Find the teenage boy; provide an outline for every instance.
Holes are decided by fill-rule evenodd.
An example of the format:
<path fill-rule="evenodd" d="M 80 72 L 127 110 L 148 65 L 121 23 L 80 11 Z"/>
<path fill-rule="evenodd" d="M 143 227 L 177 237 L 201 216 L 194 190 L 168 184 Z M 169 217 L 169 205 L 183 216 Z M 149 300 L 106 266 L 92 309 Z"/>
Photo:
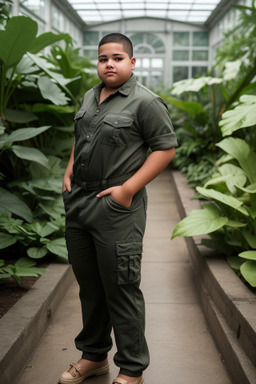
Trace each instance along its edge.
<path fill-rule="evenodd" d="M 139 287 L 140 281 L 142 242 L 145 228 L 147 199 L 145 186 L 165 169 L 175 155 L 176 139 L 166 105 L 162 99 L 137 82 L 133 72 L 136 62 L 131 41 L 124 35 L 117 33 L 106 35 L 99 43 L 98 56 L 98 75 L 102 82 L 86 93 L 81 107 L 75 118 L 75 141 L 63 181 L 63 196 L 66 213 L 66 236 L 69 259 L 80 288 L 80 297 L 82 309 L 83 328 L 75 340 L 77 349 L 82 350 L 82 358 L 61 375 L 59 381 L 64 384 L 81 382 L 90 376 L 108 373 L 107 355 L 112 346 L 111 332 L 113 328 L 117 349 L 113 362 L 119 367 L 119 373 L 113 384 L 140 384 L 144 382 L 142 374 L 149 364 L 149 353 L 144 334 L 145 324 L 144 297 Z M 153 151 L 147 158 L 148 147 Z"/>

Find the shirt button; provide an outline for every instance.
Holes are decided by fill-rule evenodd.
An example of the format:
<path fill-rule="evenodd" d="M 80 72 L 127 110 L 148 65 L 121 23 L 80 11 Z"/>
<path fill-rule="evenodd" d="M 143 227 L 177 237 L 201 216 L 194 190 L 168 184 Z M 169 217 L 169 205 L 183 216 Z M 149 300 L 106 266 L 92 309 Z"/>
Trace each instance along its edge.
<path fill-rule="evenodd" d="M 82 161 L 81 166 L 84 167 L 85 165 L 84 161 L 83 163 Z"/>
<path fill-rule="evenodd" d="M 85 137 L 88 139 L 91 137 L 88 135 Z"/>
<path fill-rule="evenodd" d="M 96 113 L 99 113 L 101 111 L 98 109 L 97 108 Z"/>
<path fill-rule="evenodd" d="M 118 121 L 114 121 L 114 124 L 117 125 L 118 125 Z"/>

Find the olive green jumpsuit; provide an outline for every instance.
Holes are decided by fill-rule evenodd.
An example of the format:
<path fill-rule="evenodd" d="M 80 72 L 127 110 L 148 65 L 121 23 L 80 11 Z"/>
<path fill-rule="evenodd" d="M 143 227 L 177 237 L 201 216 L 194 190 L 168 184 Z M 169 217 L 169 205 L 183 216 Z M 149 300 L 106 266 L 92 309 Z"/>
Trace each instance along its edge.
<path fill-rule="evenodd" d="M 176 139 L 166 105 L 162 99 L 137 82 L 133 74 L 122 87 L 99 104 L 100 90 L 105 85 L 101 83 L 86 93 L 81 107 L 75 118 L 75 145 L 72 187 L 71 192 L 65 191 L 63 196 L 66 213 L 66 237 L 69 259 L 80 288 L 80 298 L 82 307 L 83 329 L 75 339 L 76 347 L 82 351 L 82 358 L 94 361 L 103 361 L 112 346 L 110 333 L 113 328 L 117 349 L 114 359 L 122 374 L 135 377 L 140 376 L 149 364 L 149 354 L 144 334 L 145 328 L 145 307 L 143 295 L 140 289 L 142 244 L 146 221 L 147 195 L 144 187 L 134 197 L 131 205 L 128 209 L 115 201 L 110 195 L 100 198 L 96 197 L 97 193 L 112 186 L 121 185 L 141 167 L 146 159 L 148 148 L 152 150 L 165 150 L 177 145 Z"/>

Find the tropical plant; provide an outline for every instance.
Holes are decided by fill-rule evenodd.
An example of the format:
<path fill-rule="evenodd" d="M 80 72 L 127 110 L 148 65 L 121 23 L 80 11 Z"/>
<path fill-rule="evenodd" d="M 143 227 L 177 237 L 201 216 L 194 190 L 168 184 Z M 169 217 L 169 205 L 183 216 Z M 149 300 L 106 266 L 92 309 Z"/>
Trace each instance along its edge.
<path fill-rule="evenodd" d="M 18 260 L 17 261 L 14 265 L 10 264 L 8 266 L 4 266 L 5 262 L 2 258 L 0 261 L 0 279 L 9 278 L 11 277 L 15 279 L 18 285 L 21 286 L 21 278 L 25 276 L 28 276 L 37 277 L 43 274 L 46 270 L 45 268 L 41 268 L 35 267 L 36 263 L 36 262 L 23 257 Z"/>
<path fill-rule="evenodd" d="M 243 277 L 252 287 L 256 287 L 256 166 L 256 154 L 254 149 L 243 139 L 236 137 L 227 137 L 216 145 L 223 150 L 224 154 L 218 163 L 217 170 L 211 179 L 207 181 L 203 187 L 196 187 L 197 192 L 203 197 L 212 201 L 211 203 L 202 205 L 202 209 L 192 211 L 190 215 L 178 223 L 172 234 L 172 238 L 179 236 L 186 236 L 209 235 L 209 238 L 202 239 L 203 244 L 216 250 L 226 256 L 231 266 L 240 273 Z M 247 113 L 256 102 L 256 96 L 243 95 L 235 109 L 224 113 L 220 126 L 224 137 L 240 129 L 249 127 L 255 134 L 256 124 L 256 116 L 255 111 L 248 117 Z"/>
<path fill-rule="evenodd" d="M 235 29 L 227 34 L 222 47 L 218 50 L 214 65 L 211 71 L 212 74 L 221 74 L 220 77 L 207 76 L 194 79 L 183 80 L 174 84 L 172 89 L 163 97 L 168 103 L 172 115 L 175 107 L 174 122 L 179 144 L 173 164 L 182 172 L 187 174 L 188 181 L 192 186 L 203 185 L 215 170 L 215 162 L 222 153 L 216 144 L 222 139 L 223 135 L 219 122 L 224 112 L 230 109 L 232 110 L 242 95 L 256 95 L 256 85 L 255 81 L 256 71 L 256 32 L 255 19 L 256 15 L 255 0 L 253 0 L 251 6 L 237 6 L 240 12 L 239 20 Z M 255 130 L 247 129 L 246 131 L 238 132 L 233 131 L 233 135 L 244 139 L 255 147 Z M 254 102 L 249 107 L 246 102 L 247 112 L 243 109 L 249 120 Z M 181 111 L 178 115 L 176 110 Z"/>
<path fill-rule="evenodd" d="M 62 177 L 72 145 L 73 117 L 82 100 L 82 87 L 84 93 L 95 81 L 95 77 L 87 73 L 87 68 L 92 66 L 80 56 L 77 49 L 73 48 L 70 36 L 66 34 L 45 33 L 37 36 L 37 22 L 27 17 L 4 18 L 4 27 L 0 32 L 0 160 L 0 249 L 5 259 L 13 254 L 17 257 L 26 256 L 37 259 L 51 253 L 66 262 L 67 256 L 64 235 L 64 209 L 61 194 Z M 48 55 L 43 55 L 42 49 L 54 45 Z M 63 49 L 63 44 L 57 45 L 60 40 L 66 44 L 66 49 Z"/>

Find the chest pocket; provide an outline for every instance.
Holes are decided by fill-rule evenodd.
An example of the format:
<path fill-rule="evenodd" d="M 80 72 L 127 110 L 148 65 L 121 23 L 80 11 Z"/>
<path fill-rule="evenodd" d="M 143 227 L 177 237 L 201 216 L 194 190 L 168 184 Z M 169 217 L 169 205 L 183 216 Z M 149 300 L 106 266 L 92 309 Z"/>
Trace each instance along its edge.
<path fill-rule="evenodd" d="M 75 137 L 78 138 L 80 136 L 82 128 L 82 120 L 86 112 L 86 110 L 79 110 L 75 116 L 74 120 L 75 124 L 74 128 L 75 132 Z"/>
<path fill-rule="evenodd" d="M 122 116 L 115 114 L 110 114 L 105 116 L 101 129 L 101 132 L 99 140 L 103 144 L 116 147 L 123 147 L 127 146 L 129 141 L 129 137 L 131 133 L 131 128 L 133 121 L 132 117 L 126 116 Z"/>

